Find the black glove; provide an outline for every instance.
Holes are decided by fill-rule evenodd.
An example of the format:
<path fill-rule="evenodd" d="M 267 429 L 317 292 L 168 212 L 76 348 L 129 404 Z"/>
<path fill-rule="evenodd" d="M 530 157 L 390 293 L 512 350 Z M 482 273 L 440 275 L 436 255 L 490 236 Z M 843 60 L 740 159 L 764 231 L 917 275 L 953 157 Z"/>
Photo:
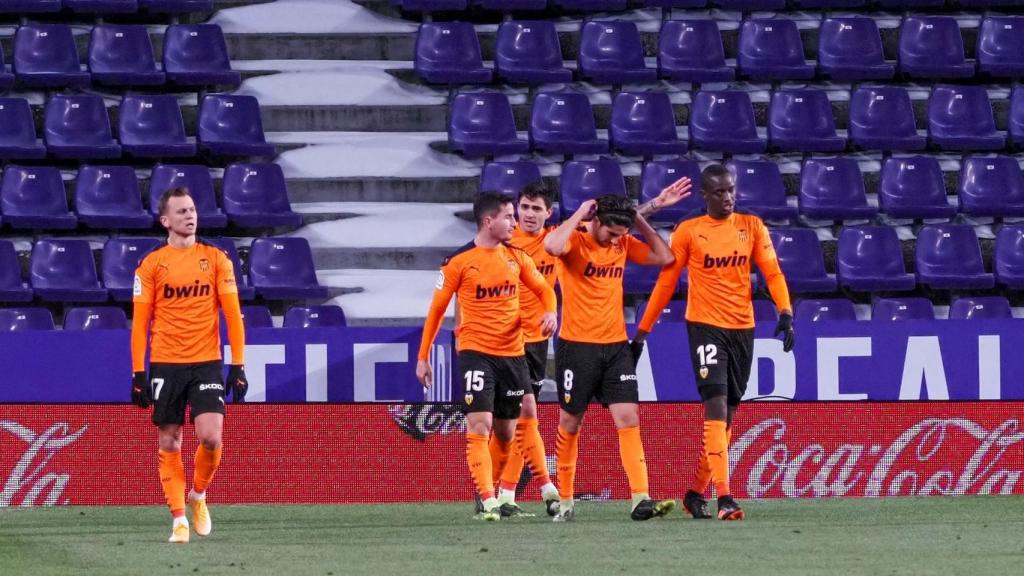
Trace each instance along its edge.
<path fill-rule="evenodd" d="M 146 372 L 142 371 L 133 373 L 131 393 L 131 399 L 132 403 L 142 408 L 147 408 L 151 405 L 153 398 L 151 383 Z"/>
<path fill-rule="evenodd" d="M 643 352 L 645 344 L 645 340 L 634 340 L 629 343 L 629 347 L 634 361 L 634 365 L 638 364 Z"/>
<path fill-rule="evenodd" d="M 780 316 L 773 335 L 777 337 L 780 333 L 784 333 L 783 342 L 783 348 L 784 352 L 789 352 L 793 349 L 795 338 L 793 326 L 793 315 L 784 313 Z"/>
<path fill-rule="evenodd" d="M 229 370 L 227 380 L 227 389 L 231 392 L 234 403 L 243 403 L 248 389 L 248 383 L 242 365 L 229 365 Z"/>

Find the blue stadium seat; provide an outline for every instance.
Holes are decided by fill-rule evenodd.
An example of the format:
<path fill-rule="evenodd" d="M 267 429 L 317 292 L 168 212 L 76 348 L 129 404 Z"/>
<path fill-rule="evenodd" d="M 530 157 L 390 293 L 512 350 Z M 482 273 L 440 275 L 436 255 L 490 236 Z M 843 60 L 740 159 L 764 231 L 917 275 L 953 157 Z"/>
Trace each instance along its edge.
<path fill-rule="evenodd" d="M 797 303 L 795 313 L 795 320 L 817 322 L 822 321 L 842 321 L 857 320 L 856 312 L 853 303 L 845 298 L 835 298 L 833 299 L 806 299 Z"/>
<path fill-rule="evenodd" d="M 35 123 L 32 112 L 27 100 L 20 98 L 0 98 L 0 159 L 43 159 L 46 154 L 46 149 L 37 138 L 35 128 Z"/>
<path fill-rule="evenodd" d="M 775 220 L 784 220 L 795 218 L 798 213 L 797 208 L 788 205 L 785 187 L 781 173 L 776 163 L 769 160 L 733 160 L 728 161 L 727 166 L 735 177 L 736 189 L 736 208 L 741 212 L 753 213 L 764 219 Z"/>
<path fill-rule="evenodd" d="M 735 90 L 701 91 L 694 95 L 690 110 L 689 123 L 690 148 L 729 153 L 757 153 L 766 151 L 767 142 L 757 134 L 752 102 L 747 92 Z"/>
<path fill-rule="evenodd" d="M 882 165 L 880 190 L 878 198 L 881 212 L 893 218 L 911 218 L 915 219 L 934 218 L 951 218 L 956 215 L 957 208 L 949 203 L 940 166 L 936 158 L 929 156 L 887 158 Z"/>
<path fill-rule="evenodd" d="M 288 197 L 285 179 L 280 165 L 273 163 L 236 163 L 228 166 L 225 170 L 223 178 L 223 200 L 224 212 L 231 223 L 243 227 L 299 227 L 302 223 L 302 216 L 292 211 Z"/>
<path fill-rule="evenodd" d="M 872 219 L 878 212 L 877 208 L 868 204 L 863 180 L 857 161 L 851 157 L 839 157 L 837 158 L 817 158 L 805 161 L 801 174 L 801 185 L 798 201 L 800 214 L 808 218 L 831 220 L 856 219 Z"/>
<path fill-rule="evenodd" d="M 894 228 L 886 226 L 867 226 L 863 227 L 846 227 L 839 233 L 836 261 L 837 276 L 840 286 L 857 291 L 898 291 L 913 290 L 916 286 L 916 281 L 913 275 L 906 272 L 901 245 Z"/>
<path fill-rule="evenodd" d="M 524 84 L 565 83 L 572 81 L 572 71 L 564 67 L 558 35 L 553 22 L 543 21 L 531 21 L 525 22 L 507 21 L 500 24 L 498 28 L 495 51 L 495 74 L 502 80 L 509 83 Z"/>
<path fill-rule="evenodd" d="M 116 307 L 103 306 L 105 307 L 72 307 L 65 312 L 63 330 L 125 330 L 130 326 L 123 310 Z"/>
<path fill-rule="evenodd" d="M 625 184 L 620 166 L 615 160 L 606 157 L 602 157 L 596 160 L 570 161 L 564 164 L 560 181 L 560 203 L 562 214 L 569 218 L 585 200 L 596 198 L 608 194 L 626 196 Z"/>
<path fill-rule="evenodd" d="M 106 159 L 121 157 L 121 147 L 113 140 L 107 110 L 102 97 L 94 94 L 78 94 L 76 95 L 55 95 L 46 103 L 44 119 L 44 141 L 49 152 L 58 158 L 65 159 Z"/>
<path fill-rule="evenodd" d="M 878 5 L 883 8 L 894 9 L 900 9 L 904 10 L 918 8 L 942 8 L 947 0 L 877 0 Z"/>
<path fill-rule="evenodd" d="M 523 153 L 529 150 L 529 143 L 517 135 L 512 109 L 507 96 L 499 92 L 459 93 L 452 101 L 448 127 L 448 141 L 451 149 L 470 157 L 481 156 L 496 156 Z"/>
<path fill-rule="evenodd" d="M 997 133 L 991 106 L 986 90 L 983 86 L 965 86 L 939 85 L 933 89 L 928 105 L 929 126 L 928 130 L 931 143 L 945 150 L 995 150 L 1002 149 L 1006 143 L 1004 135 Z"/>
<path fill-rule="evenodd" d="M 815 74 L 815 66 L 805 62 L 803 46 L 795 21 L 786 19 L 749 19 L 744 21 L 741 27 L 737 61 L 740 74 L 752 80 L 796 80 L 813 78 Z"/>
<path fill-rule="evenodd" d="M 2 209 L 4 223 L 16 229 L 74 229 L 77 225 L 77 217 L 68 210 L 67 196 L 60 172 L 55 167 L 29 167 L 9 165 L 5 170 L 0 191 L 0 205 Z"/>
<path fill-rule="evenodd" d="M 861 149 L 890 151 L 895 150 L 906 150 L 910 151 L 923 150 L 927 143 L 925 136 L 918 135 L 913 108 L 908 92 L 903 87 L 889 86 L 865 86 L 854 90 L 849 106 L 849 137 L 853 144 Z"/>
<path fill-rule="evenodd" d="M 51 330 L 55 329 L 52 315 L 49 310 L 42 308 L 9 308 L 7 309 L 0 309 L 0 331 L 46 330 Z"/>
<path fill-rule="evenodd" d="M 87 86 L 90 81 L 90 73 L 82 71 L 76 46 L 69 26 L 61 24 L 25 24 L 19 26 L 15 34 L 13 68 L 18 85 L 26 87 L 50 88 Z"/>
<path fill-rule="evenodd" d="M 650 156 L 657 154 L 683 154 L 686 150 L 686 142 L 680 140 L 677 134 L 673 107 L 668 93 L 647 91 L 645 92 L 620 92 L 613 101 L 609 139 L 613 150 L 626 155 Z"/>
<path fill-rule="evenodd" d="M 999 283 L 1013 289 L 1018 290 L 1024 288 L 1024 227 L 1016 225 L 1014 226 L 1003 226 L 997 234 L 993 259 L 993 266 L 996 278 Z"/>
<path fill-rule="evenodd" d="M 785 276 L 787 285 L 790 291 L 796 293 L 821 292 L 835 292 L 837 285 L 835 275 L 826 273 L 822 248 L 814 230 L 802 228 L 771 229 L 770 234 L 780 266 Z M 758 269 L 759 282 L 762 286 L 764 282 Z"/>
<path fill-rule="evenodd" d="M 153 225 L 152 217 L 144 211 L 137 178 L 134 168 L 127 166 L 103 166 L 83 165 L 78 172 L 75 191 L 75 208 L 79 222 L 90 228 L 150 229 Z"/>
<path fill-rule="evenodd" d="M 94 27 L 90 37 L 88 61 L 92 82 L 99 85 L 124 86 L 162 85 L 165 81 L 165 74 L 158 70 L 148 30 L 144 25 L 119 25 L 101 24 Z"/>
<path fill-rule="evenodd" d="M 594 154 L 608 151 L 608 141 L 598 139 L 592 108 L 587 95 L 579 92 L 561 91 L 540 93 L 535 96 L 531 114 L 530 131 L 530 146 L 537 152 L 557 154 Z"/>
<path fill-rule="evenodd" d="M 680 323 L 685 322 L 685 313 L 687 304 L 685 300 L 670 300 L 662 310 L 655 323 L 659 324 L 663 322 L 670 323 Z M 643 301 L 638 304 L 636 312 L 636 320 L 638 324 L 643 317 L 650 302 Z"/>
<path fill-rule="evenodd" d="M 203 98 L 200 107 L 197 140 L 201 149 L 213 154 L 240 156 L 269 156 L 274 154 L 275 146 L 266 142 L 258 103 L 255 97 L 239 95 L 209 94 Z"/>
<path fill-rule="evenodd" d="M 250 252 L 250 276 L 252 283 L 258 294 L 267 299 L 316 298 L 326 298 L 328 289 L 319 285 L 316 277 L 312 254 L 308 241 L 300 237 L 288 237 L 286 238 L 261 238 L 253 240 Z"/>
<path fill-rule="evenodd" d="M 983 19 L 979 28 L 976 53 L 979 71 L 994 77 L 1018 78 L 1024 74 L 1024 17 L 1016 16 L 988 16 Z"/>
<path fill-rule="evenodd" d="M 131 301 L 133 294 L 133 285 L 135 273 L 143 257 L 150 252 L 164 245 L 167 241 L 154 237 L 116 237 L 105 241 L 101 256 L 101 275 L 104 287 L 107 289 L 114 301 L 124 302 Z"/>
<path fill-rule="evenodd" d="M 123 150 L 126 154 L 139 158 L 171 158 L 196 156 L 196 146 L 194 142 L 190 142 L 186 136 L 183 118 L 176 97 L 171 95 L 125 95 L 119 108 L 119 139 Z"/>
<path fill-rule="evenodd" d="M 492 162 L 485 164 L 482 170 L 480 180 L 480 191 L 497 192 L 517 199 L 522 189 L 529 184 L 541 181 L 541 175 L 539 167 L 536 163 L 529 161 L 512 161 L 510 162 Z"/>
<path fill-rule="evenodd" d="M 242 301 L 255 299 L 256 294 L 255 289 L 250 281 L 249 277 L 243 270 L 238 250 L 233 240 L 225 237 L 202 237 L 203 242 L 221 249 L 232 263 L 238 291 L 239 297 Z"/>
<path fill-rule="evenodd" d="M 667 79 L 684 82 L 726 82 L 735 79 L 735 68 L 726 65 L 722 37 L 715 20 L 704 20 L 692 19 L 690 20 L 667 20 L 663 22 L 659 35 L 658 66 L 661 76 Z"/>
<path fill-rule="evenodd" d="M 2 47 L 0 47 L 0 91 L 8 91 L 14 84 L 15 78 L 13 73 L 7 70 L 8 68 Z"/>
<path fill-rule="evenodd" d="M 41 239 L 34 244 L 30 259 L 30 282 L 36 295 L 46 302 L 101 302 L 107 300 L 107 290 L 101 287 L 97 277 L 95 261 L 88 241 L 77 239 Z"/>
<path fill-rule="evenodd" d="M 700 213 L 704 208 L 704 202 L 700 192 L 701 186 L 701 169 L 696 160 L 680 159 L 678 160 L 661 160 L 645 162 L 642 170 L 641 181 L 640 204 L 646 203 L 658 196 L 663 189 L 684 176 L 688 176 L 692 183 L 691 194 L 676 204 L 659 210 L 649 217 L 649 221 L 661 223 L 675 223 L 690 215 Z"/>
<path fill-rule="evenodd" d="M 704 8 L 707 4 L 707 0 L 643 0 L 644 6 L 649 7 L 674 8 Z"/>
<path fill-rule="evenodd" d="M 0 4 L 0 13 L 38 13 L 57 12 L 62 9 L 62 4 L 61 0 L 6 0 Z"/>
<path fill-rule="evenodd" d="M 768 128 L 769 145 L 775 150 L 787 152 L 835 152 L 844 150 L 846 146 L 845 138 L 837 135 L 831 106 L 825 90 L 778 90 L 773 93 L 769 109 Z"/>
<path fill-rule="evenodd" d="M 319 305 L 317 306 L 294 306 L 288 309 L 285 315 L 283 323 L 284 328 L 341 328 L 346 326 L 346 320 L 342 308 L 336 305 Z"/>
<path fill-rule="evenodd" d="M 578 54 L 578 69 L 582 78 L 596 83 L 617 85 L 632 83 L 653 82 L 657 77 L 657 69 L 646 67 L 643 47 L 638 29 L 634 22 L 623 20 L 601 21 L 590 20 L 583 23 Z"/>
<path fill-rule="evenodd" d="M 985 272 L 978 239 L 973 228 L 967 225 L 947 224 L 925 226 L 918 232 L 915 259 L 918 284 L 926 285 L 934 289 L 985 289 L 992 288 L 995 282 L 993 274 Z"/>
<path fill-rule="evenodd" d="M 235 87 L 241 83 L 240 73 L 231 69 L 230 60 L 222 29 L 216 24 L 196 24 L 194 25 L 172 25 L 167 27 L 164 37 L 162 65 L 167 81 L 180 86 L 196 86 L 219 85 Z"/>
<path fill-rule="evenodd" d="M 633 295 L 649 295 L 653 289 L 657 281 L 661 268 L 654 266 L 646 266 L 637 264 L 631 261 L 627 261 L 623 276 L 623 288 L 624 294 Z"/>
<path fill-rule="evenodd" d="M 467 10 L 467 0 L 392 0 L 392 4 L 401 7 L 403 11 L 412 12 L 419 12 L 426 13 L 442 11 L 461 12 Z"/>
<path fill-rule="evenodd" d="M 627 0 L 552 0 L 553 4 L 562 8 L 563 10 L 573 12 L 617 12 L 625 10 L 627 4 Z"/>
<path fill-rule="evenodd" d="M 973 296 L 958 298 L 951 303 L 949 314 L 949 320 L 993 320 L 1012 319 L 1013 317 L 1009 302 L 1004 296 Z"/>
<path fill-rule="evenodd" d="M 928 320 L 934 320 L 935 316 L 933 305 L 929 299 L 921 297 L 906 297 L 902 298 L 880 298 L 875 300 L 872 310 L 872 320 L 883 321 Z"/>
<path fill-rule="evenodd" d="M 785 7 L 785 0 L 710 0 L 711 5 L 727 10 L 758 11 L 769 11 L 781 9 Z"/>
<path fill-rule="evenodd" d="M 175 14 L 201 12 L 211 12 L 213 9 L 213 0 L 138 0 L 140 8 L 153 13 L 170 13 Z"/>
<path fill-rule="evenodd" d="M 474 0 L 473 4 L 488 10 L 507 12 L 516 11 L 533 11 L 544 10 L 547 6 L 547 0 Z"/>
<path fill-rule="evenodd" d="M 242 307 L 243 323 L 246 329 L 259 328 L 273 328 L 273 319 L 270 311 L 266 306 L 260 305 L 246 305 Z"/>
<path fill-rule="evenodd" d="M 13 244 L 10 240 L 0 240 L 0 302 L 30 302 L 33 297 L 32 291 L 22 279 L 21 266 Z"/>
<path fill-rule="evenodd" d="M 208 168 L 201 165 L 184 165 L 156 164 L 151 174 L 149 186 L 149 211 L 155 221 L 159 221 L 158 209 L 160 196 L 168 189 L 181 187 L 189 190 L 196 207 L 199 224 L 202 229 L 213 229 L 224 228 L 227 224 L 227 217 L 217 205 L 213 184 Z"/>
<path fill-rule="evenodd" d="M 896 67 L 885 62 L 880 32 L 874 18 L 850 15 L 849 17 L 828 17 L 824 19 L 819 30 L 818 43 L 818 68 L 821 75 L 837 81 L 883 80 L 893 78 Z M 865 0 L 858 0 L 863 4 Z"/>
<path fill-rule="evenodd" d="M 803 9 L 824 9 L 847 8 L 858 8 L 866 5 L 868 0 L 792 0 L 793 6 Z"/>
<path fill-rule="evenodd" d="M 86 14 L 130 14 L 138 11 L 138 4 L 137 0 L 63 0 L 64 7 L 75 13 Z"/>
<path fill-rule="evenodd" d="M 488 84 L 492 78 L 492 71 L 483 65 L 478 38 L 472 24 L 465 22 L 428 22 L 420 25 L 416 39 L 414 69 L 420 79 L 428 83 L 453 85 L 466 84 Z"/>
<path fill-rule="evenodd" d="M 956 78 L 968 78 L 974 76 L 974 65 L 967 62 L 964 53 L 964 47 L 958 24 L 955 18 L 947 16 L 907 16 L 901 25 L 899 40 L 899 60 L 900 72 L 913 78 L 933 79 Z"/>
<path fill-rule="evenodd" d="M 1024 87 L 1017 86 L 1012 89 L 1010 101 L 1011 101 L 1008 123 L 1008 134 L 1011 145 L 1018 147 L 1024 147 Z"/>
<path fill-rule="evenodd" d="M 961 166 L 958 191 L 959 211 L 964 214 L 987 217 L 1024 217 L 1024 178 L 1016 158 L 1005 156 L 997 157 L 970 157 L 963 160 Z"/>
<path fill-rule="evenodd" d="M 755 322 L 774 322 L 778 320 L 778 311 L 776 306 L 771 300 L 759 299 L 752 300 Z"/>

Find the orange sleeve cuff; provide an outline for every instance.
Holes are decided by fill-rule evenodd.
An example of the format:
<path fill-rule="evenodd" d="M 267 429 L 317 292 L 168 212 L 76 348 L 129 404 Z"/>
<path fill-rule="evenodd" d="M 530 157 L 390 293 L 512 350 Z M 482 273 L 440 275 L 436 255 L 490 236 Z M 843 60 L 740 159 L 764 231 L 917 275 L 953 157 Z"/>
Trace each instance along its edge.
<path fill-rule="evenodd" d="M 148 331 L 152 313 L 153 306 L 151 302 L 142 302 L 136 301 L 133 306 L 133 314 L 131 330 L 131 346 L 132 372 L 140 372 L 145 370 L 145 362 L 148 340 Z"/>
<path fill-rule="evenodd" d="M 244 324 L 237 292 L 231 293 L 222 293 L 219 298 L 220 302 L 226 321 L 228 338 L 231 350 L 231 365 L 244 365 L 245 337 Z"/>

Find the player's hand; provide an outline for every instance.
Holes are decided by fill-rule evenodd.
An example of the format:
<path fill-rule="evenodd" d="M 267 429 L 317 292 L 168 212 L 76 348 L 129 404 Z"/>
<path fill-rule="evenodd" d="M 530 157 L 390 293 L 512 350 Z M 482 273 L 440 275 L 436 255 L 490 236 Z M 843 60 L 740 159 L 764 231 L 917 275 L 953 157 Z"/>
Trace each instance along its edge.
<path fill-rule="evenodd" d="M 642 356 L 645 345 L 644 340 L 638 340 L 634 340 L 629 342 L 629 346 L 635 366 L 639 363 L 639 360 Z"/>
<path fill-rule="evenodd" d="M 548 312 L 542 316 L 539 324 L 543 337 L 549 337 L 554 334 L 557 327 L 557 314 L 553 312 Z"/>
<path fill-rule="evenodd" d="M 141 408 L 148 408 L 152 402 L 152 390 L 151 383 L 146 372 L 142 371 L 133 373 L 131 393 L 131 402 Z"/>
<path fill-rule="evenodd" d="M 244 403 L 246 394 L 248 389 L 248 383 L 242 365 L 229 365 L 227 381 L 227 389 L 231 392 L 234 403 Z"/>
<path fill-rule="evenodd" d="M 783 348 L 784 352 L 790 352 L 794 346 L 795 336 L 793 326 L 793 316 L 788 313 L 782 313 L 779 318 L 778 322 L 773 335 L 777 337 L 779 334 L 783 334 Z"/>
<path fill-rule="evenodd" d="M 597 210 L 597 201 L 594 199 L 589 199 L 581 203 L 574 216 L 579 216 L 580 221 L 589 221 L 593 219 Z"/>
<path fill-rule="evenodd" d="M 674 205 L 691 194 L 692 188 L 692 180 L 688 177 L 684 176 L 663 189 L 656 198 L 658 209 Z"/>
<path fill-rule="evenodd" d="M 422 360 L 418 360 L 416 367 L 416 377 L 426 389 L 431 387 L 433 378 L 432 369 L 428 361 Z"/>

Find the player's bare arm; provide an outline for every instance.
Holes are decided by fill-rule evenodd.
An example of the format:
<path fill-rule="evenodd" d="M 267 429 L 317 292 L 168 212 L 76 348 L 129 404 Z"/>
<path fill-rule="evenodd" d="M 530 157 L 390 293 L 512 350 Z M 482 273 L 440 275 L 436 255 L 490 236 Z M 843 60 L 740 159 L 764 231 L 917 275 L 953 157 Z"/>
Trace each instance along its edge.
<path fill-rule="evenodd" d="M 641 233 L 644 239 L 650 247 L 650 251 L 645 261 L 641 263 L 645 265 L 660 266 L 665 266 L 670 265 L 674 262 L 675 258 L 669 246 L 641 215 L 638 213 L 635 218 L 634 225 Z"/>
<path fill-rule="evenodd" d="M 657 197 L 639 206 L 637 210 L 638 214 L 646 218 L 663 208 L 674 205 L 691 194 L 692 190 L 692 182 L 690 178 L 684 176 L 663 189 Z"/>
<path fill-rule="evenodd" d="M 546 252 L 554 256 L 560 256 L 567 252 L 569 240 L 574 230 L 584 222 L 591 220 L 596 212 L 597 208 L 597 204 L 596 200 L 591 199 L 583 202 L 574 214 L 553 231 L 546 236 L 544 243 L 544 247 Z"/>

